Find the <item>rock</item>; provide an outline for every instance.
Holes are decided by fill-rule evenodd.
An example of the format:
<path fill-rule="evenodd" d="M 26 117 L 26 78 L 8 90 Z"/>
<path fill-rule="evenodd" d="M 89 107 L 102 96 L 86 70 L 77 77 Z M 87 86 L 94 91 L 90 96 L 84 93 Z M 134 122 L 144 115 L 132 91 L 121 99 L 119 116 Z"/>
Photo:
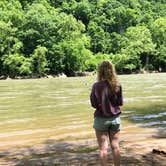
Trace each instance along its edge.
<path fill-rule="evenodd" d="M 7 78 L 6 76 L 2 75 L 1 77 L 0 75 L 0 80 L 3 80 Z"/>
<path fill-rule="evenodd" d="M 11 78 L 9 76 L 5 79 L 7 80 L 11 80 Z"/>
<path fill-rule="evenodd" d="M 45 78 L 54 78 L 54 76 L 52 75 L 46 75 Z"/>
<path fill-rule="evenodd" d="M 166 155 L 166 152 L 163 150 L 158 149 L 154 149 L 153 148 L 152 153 L 162 155 Z"/>
<path fill-rule="evenodd" d="M 56 75 L 61 78 L 66 78 L 67 76 L 63 73 Z"/>

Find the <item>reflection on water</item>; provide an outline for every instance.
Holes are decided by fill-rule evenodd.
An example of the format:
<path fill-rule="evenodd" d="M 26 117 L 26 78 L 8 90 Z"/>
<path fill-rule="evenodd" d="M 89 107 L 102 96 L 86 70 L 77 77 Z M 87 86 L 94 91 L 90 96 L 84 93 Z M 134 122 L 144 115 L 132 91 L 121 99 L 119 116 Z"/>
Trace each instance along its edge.
<path fill-rule="evenodd" d="M 91 87 L 96 77 L 78 77 L 76 78 L 61 78 L 43 79 L 21 80 L 8 80 L 0 81 L 0 142 L 3 144 L 10 144 L 10 141 L 22 142 L 26 142 L 26 144 L 31 141 L 37 143 L 44 140 L 51 139 L 58 140 L 69 139 L 90 138 L 94 137 L 94 133 L 92 125 L 93 121 L 93 108 L 91 108 L 89 101 L 89 95 Z M 164 128 L 166 124 L 166 73 L 161 74 L 131 75 L 123 75 L 119 76 L 120 81 L 121 81 L 124 93 L 124 103 L 122 116 L 123 124 L 123 132 L 136 132 L 135 128 L 139 126 L 141 127 Z M 142 129 L 137 128 L 137 131 Z"/>

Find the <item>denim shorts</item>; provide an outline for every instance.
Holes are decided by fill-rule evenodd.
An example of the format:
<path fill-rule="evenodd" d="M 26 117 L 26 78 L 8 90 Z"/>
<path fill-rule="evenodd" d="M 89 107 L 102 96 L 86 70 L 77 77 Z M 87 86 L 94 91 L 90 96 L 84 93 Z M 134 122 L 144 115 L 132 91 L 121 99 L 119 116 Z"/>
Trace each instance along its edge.
<path fill-rule="evenodd" d="M 121 121 L 120 116 L 115 116 L 117 117 L 110 117 L 106 118 L 100 117 L 96 117 L 94 118 L 94 122 L 93 126 L 96 130 L 103 131 L 120 131 L 121 127 Z"/>

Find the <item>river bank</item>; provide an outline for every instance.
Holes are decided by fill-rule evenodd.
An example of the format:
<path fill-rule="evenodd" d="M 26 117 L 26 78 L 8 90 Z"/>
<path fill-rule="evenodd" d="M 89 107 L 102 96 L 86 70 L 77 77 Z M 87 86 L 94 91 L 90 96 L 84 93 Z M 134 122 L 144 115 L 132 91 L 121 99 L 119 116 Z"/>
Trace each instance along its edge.
<path fill-rule="evenodd" d="M 7 75 L 2 75 L 0 76 L 0 80 L 7 80 L 14 79 L 12 80 L 28 79 L 35 79 L 50 78 L 60 78 L 75 77 L 80 77 L 95 76 L 96 74 L 96 72 L 95 71 L 91 72 L 77 72 L 72 74 L 74 75 L 68 76 L 64 73 L 56 74 L 51 74 L 53 75 L 49 74 L 37 75 L 21 76 L 16 76 L 12 77 Z M 150 71 L 140 70 L 142 71 L 132 72 L 117 72 L 118 75 L 126 75 L 141 74 L 159 74 L 166 73 L 166 71 Z"/>
<path fill-rule="evenodd" d="M 47 166 L 92 166 L 90 165 L 99 166 L 100 164 L 99 155 L 99 151 L 95 137 L 90 139 L 73 140 L 57 141 L 50 139 L 41 144 L 37 144 L 32 146 L 26 146 L 22 145 L 19 147 L 7 148 L 3 148 L 0 153 L 0 165 L 3 166 Z M 154 129 L 149 129 L 149 133 L 147 128 L 143 132 L 139 132 L 143 130 L 138 130 L 138 133 L 135 132 L 135 134 L 130 130 L 122 131 L 121 136 L 120 146 L 121 154 L 121 166 L 166 166 L 166 148 L 165 150 L 166 144 L 166 136 L 164 132 L 160 132 L 156 133 Z M 113 166 L 112 161 L 112 157 L 111 150 L 109 147 L 109 154 L 108 161 L 110 166 Z"/>
<path fill-rule="evenodd" d="M 17 165 L 22 166 L 28 166 L 32 165 L 37 166 L 41 166 L 45 165 L 52 166 L 88 166 L 92 165 L 96 166 L 100 165 L 99 155 L 99 151 L 97 147 L 96 140 L 92 139 L 93 140 L 85 140 L 61 142 L 48 142 L 47 144 L 39 146 L 35 146 L 27 148 L 13 149 L 6 151 L 0 154 L 0 166 L 15 166 Z M 166 155 L 163 153 L 154 153 L 152 149 L 160 149 L 160 151 L 164 151 L 165 145 L 166 147 L 165 140 L 154 140 L 144 142 L 130 143 L 125 142 L 121 141 L 120 145 L 121 151 L 121 165 L 124 166 L 165 166 L 166 160 Z M 112 164 L 112 158 L 111 151 L 109 148 L 109 154 L 108 161 L 111 166 Z"/>

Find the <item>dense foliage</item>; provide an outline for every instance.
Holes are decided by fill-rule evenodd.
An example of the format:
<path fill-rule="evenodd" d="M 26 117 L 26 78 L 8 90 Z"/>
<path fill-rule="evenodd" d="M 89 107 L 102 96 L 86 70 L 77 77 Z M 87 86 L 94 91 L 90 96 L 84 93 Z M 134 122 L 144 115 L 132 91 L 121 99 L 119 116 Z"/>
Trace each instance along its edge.
<path fill-rule="evenodd" d="M 0 0 L 0 75 L 9 75 L 10 77 L 23 76 L 27 76 L 64 73 L 70 76 L 77 72 L 89 71 L 93 71 L 101 60 L 105 59 L 109 59 L 113 61 L 116 67 L 119 72 L 128 72 L 144 70 L 151 70 L 166 71 L 166 2 L 162 0 L 94 0 L 10 0 Z"/>

